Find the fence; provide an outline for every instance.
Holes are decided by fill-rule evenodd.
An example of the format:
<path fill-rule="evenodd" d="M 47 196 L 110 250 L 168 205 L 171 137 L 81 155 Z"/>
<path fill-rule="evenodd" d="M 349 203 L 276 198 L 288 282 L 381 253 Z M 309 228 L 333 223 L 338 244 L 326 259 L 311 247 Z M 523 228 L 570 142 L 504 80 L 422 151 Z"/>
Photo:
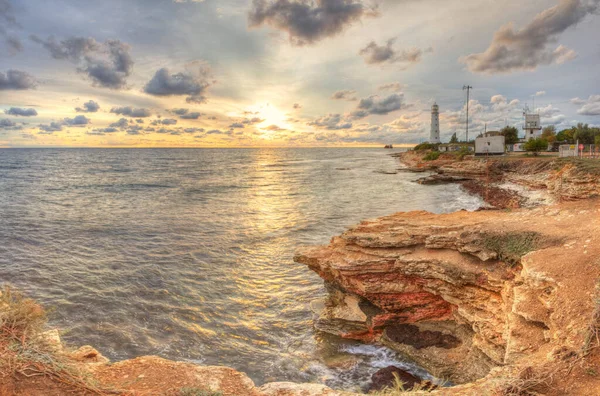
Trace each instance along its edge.
<path fill-rule="evenodd" d="M 580 144 L 578 145 L 574 144 L 572 145 L 560 145 L 559 150 L 559 157 L 568 157 L 591 158 L 596 158 L 600 159 L 600 145 L 586 144 L 588 145 Z"/>

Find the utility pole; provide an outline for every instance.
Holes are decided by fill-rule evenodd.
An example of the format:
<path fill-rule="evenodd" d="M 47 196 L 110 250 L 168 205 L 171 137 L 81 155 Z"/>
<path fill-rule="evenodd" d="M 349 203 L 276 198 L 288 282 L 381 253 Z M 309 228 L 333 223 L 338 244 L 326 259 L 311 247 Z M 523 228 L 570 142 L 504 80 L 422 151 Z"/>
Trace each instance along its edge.
<path fill-rule="evenodd" d="M 468 134 L 468 130 L 469 116 L 468 118 L 469 110 L 469 95 L 470 91 L 473 87 L 468 85 L 464 85 L 463 88 L 463 90 L 467 90 L 467 99 L 466 104 L 467 102 L 466 113 L 466 140 L 467 144 L 469 141 Z"/>

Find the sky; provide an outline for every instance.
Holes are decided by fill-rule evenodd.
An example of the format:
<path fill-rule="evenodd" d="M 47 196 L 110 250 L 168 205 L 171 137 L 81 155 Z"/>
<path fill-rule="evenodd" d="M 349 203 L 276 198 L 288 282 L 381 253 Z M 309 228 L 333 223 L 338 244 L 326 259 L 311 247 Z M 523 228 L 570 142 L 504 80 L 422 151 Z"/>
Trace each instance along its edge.
<path fill-rule="evenodd" d="M 399 145 L 428 141 L 433 102 L 440 106 L 441 141 L 448 141 L 453 133 L 465 139 L 467 85 L 471 86 L 469 106 L 469 136 L 510 125 L 522 128 L 524 108 L 540 113 L 543 125 L 554 125 L 560 130 L 581 122 L 600 126 L 600 0 L 308 0 L 0 0 L 0 147 L 285 147 Z"/>

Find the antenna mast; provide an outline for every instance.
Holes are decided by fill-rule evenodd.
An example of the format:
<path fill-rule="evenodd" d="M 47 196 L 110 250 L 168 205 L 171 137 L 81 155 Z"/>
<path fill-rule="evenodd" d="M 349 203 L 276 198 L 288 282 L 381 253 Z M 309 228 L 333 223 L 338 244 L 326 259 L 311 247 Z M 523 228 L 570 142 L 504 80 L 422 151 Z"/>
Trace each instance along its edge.
<path fill-rule="evenodd" d="M 464 85 L 463 88 L 463 90 L 467 90 L 467 96 L 466 105 L 467 103 L 466 112 L 466 140 L 467 144 L 469 142 L 468 133 L 469 115 L 468 117 L 469 111 L 469 95 L 470 91 L 473 87 L 469 85 Z"/>

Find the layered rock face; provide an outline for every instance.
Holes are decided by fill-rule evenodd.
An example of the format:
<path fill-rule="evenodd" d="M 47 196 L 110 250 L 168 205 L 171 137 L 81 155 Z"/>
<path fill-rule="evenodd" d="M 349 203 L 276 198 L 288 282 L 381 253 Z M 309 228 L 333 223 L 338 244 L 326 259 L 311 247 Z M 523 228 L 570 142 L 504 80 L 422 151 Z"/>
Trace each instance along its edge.
<path fill-rule="evenodd" d="M 313 305 L 319 316 L 315 323 L 317 329 L 343 337 L 365 341 L 379 341 L 402 353 L 437 376 L 458 383 L 469 382 L 485 376 L 493 367 L 517 363 L 538 353 L 544 359 L 555 354 L 581 349 L 594 311 L 595 283 L 599 273 L 600 204 L 594 200 L 574 204 L 508 212 L 460 212 L 444 215 L 417 212 L 403 213 L 363 222 L 331 240 L 330 245 L 300 249 L 294 260 L 308 266 L 325 280 L 330 292 L 327 300 Z"/>

